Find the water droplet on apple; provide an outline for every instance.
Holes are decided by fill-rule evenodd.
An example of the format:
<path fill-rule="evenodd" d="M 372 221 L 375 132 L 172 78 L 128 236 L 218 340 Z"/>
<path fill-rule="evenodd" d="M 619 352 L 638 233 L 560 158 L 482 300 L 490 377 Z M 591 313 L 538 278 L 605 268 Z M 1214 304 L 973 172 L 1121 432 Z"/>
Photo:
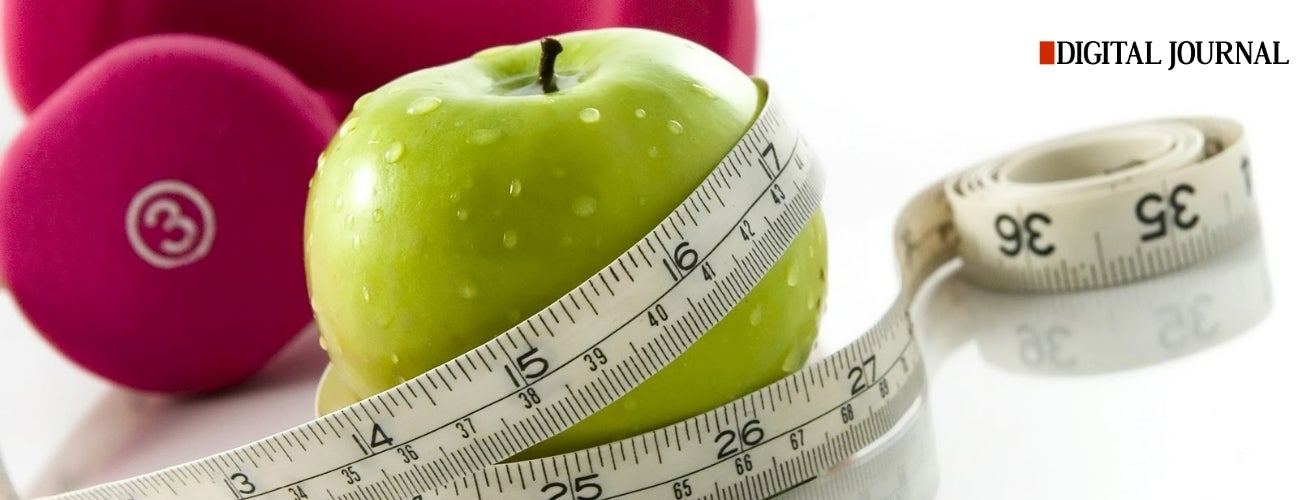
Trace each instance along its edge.
<path fill-rule="evenodd" d="M 469 217 L 469 210 L 465 208 L 461 208 L 456 211 L 456 217 L 461 221 L 466 221 Z"/>
<path fill-rule="evenodd" d="M 596 210 L 597 201 L 591 196 L 584 195 L 576 198 L 572 203 L 572 210 L 574 214 L 584 217 L 593 214 Z"/>
<path fill-rule="evenodd" d="M 450 201 L 454 203 L 458 203 L 461 199 L 461 192 L 457 191 L 452 193 L 449 196 Z"/>
<path fill-rule="evenodd" d="M 353 238 L 353 248 L 359 248 L 359 247 L 361 243 L 360 236 L 358 235 L 354 235 Z"/>
<path fill-rule="evenodd" d="M 819 300 L 814 294 L 807 297 L 807 309 L 810 310 L 815 310 L 815 309 L 819 302 Z"/>
<path fill-rule="evenodd" d="M 656 146 L 650 146 L 647 151 L 648 156 L 651 158 L 657 158 L 659 155 L 659 148 Z"/>
<path fill-rule="evenodd" d="M 513 197 L 517 197 L 521 196 L 522 188 L 522 184 L 520 179 L 515 179 L 510 182 L 509 188 L 509 194 Z"/>
<path fill-rule="evenodd" d="M 443 103 L 440 98 L 433 96 L 426 96 L 415 99 L 409 106 L 406 111 L 408 115 L 420 115 L 428 113 L 437 109 Z"/>
<path fill-rule="evenodd" d="M 312 178 L 308 179 L 308 186 L 307 184 L 308 189 L 311 189 L 313 187 L 314 175 Z"/>
<path fill-rule="evenodd" d="M 357 118 L 353 117 L 344 121 L 341 126 L 338 132 L 338 136 L 341 138 L 346 136 L 356 129 L 358 123 Z"/>
<path fill-rule="evenodd" d="M 327 341 L 323 335 L 321 335 L 317 338 L 319 338 L 319 344 L 322 350 L 328 351 Z"/>
<path fill-rule="evenodd" d="M 502 136 L 502 131 L 495 129 L 478 129 L 473 131 L 468 140 L 469 143 L 477 145 L 489 145 L 499 140 Z"/>
<path fill-rule="evenodd" d="M 394 353 L 390 355 L 390 359 L 391 363 L 395 365 L 400 363 L 400 359 L 398 355 L 399 354 Z"/>
<path fill-rule="evenodd" d="M 317 169 L 322 168 L 326 160 L 326 154 L 327 153 L 323 152 L 318 155 L 317 162 Z"/>
<path fill-rule="evenodd" d="M 502 238 L 502 242 L 505 247 L 511 249 L 516 247 L 518 243 L 518 236 L 515 230 L 506 230 L 503 234 Z"/>
<path fill-rule="evenodd" d="M 350 229 L 354 224 L 354 215 L 348 214 L 344 221 L 344 228 Z"/>
<path fill-rule="evenodd" d="M 387 149 L 384 154 L 385 161 L 392 163 L 396 162 L 404 155 L 404 144 L 399 141 L 394 141 Z"/>
<path fill-rule="evenodd" d="M 676 134 L 678 135 L 683 133 L 683 125 L 679 122 L 675 120 L 669 120 L 667 123 L 667 128 L 672 134 Z"/>
<path fill-rule="evenodd" d="M 792 266 L 789 271 L 786 277 L 786 282 L 788 286 L 792 287 L 798 285 L 800 271 L 797 266 Z"/>
<path fill-rule="evenodd" d="M 716 93 L 712 90 L 702 85 L 696 83 L 692 85 L 692 86 L 695 91 L 706 97 L 710 99 L 716 99 L 717 97 Z"/>
<path fill-rule="evenodd" d="M 760 304 L 753 308 L 749 315 L 749 321 L 752 326 L 756 326 L 760 324 L 762 319 L 762 309 Z"/>
<path fill-rule="evenodd" d="M 641 108 L 637 108 L 634 112 L 635 117 L 638 118 L 643 118 L 648 114 L 645 110 Z"/>
<path fill-rule="evenodd" d="M 334 205 L 335 209 L 341 209 L 342 205 L 342 196 L 337 196 L 334 202 Z"/>
<path fill-rule="evenodd" d="M 383 210 L 379 209 L 375 209 L 372 213 L 372 221 L 378 222 L 382 220 L 384 216 Z"/>
<path fill-rule="evenodd" d="M 594 123 L 600 121 L 600 111 L 595 108 L 588 107 L 583 109 L 579 113 L 579 117 L 582 122 L 589 123 Z"/>
<path fill-rule="evenodd" d="M 467 299 L 472 299 L 477 296 L 478 291 L 476 287 L 470 283 L 462 284 L 459 290 L 459 294 L 462 298 Z"/>
<path fill-rule="evenodd" d="M 362 295 L 364 302 L 371 302 L 371 292 L 367 286 L 363 286 L 361 292 L 362 290 Z"/>

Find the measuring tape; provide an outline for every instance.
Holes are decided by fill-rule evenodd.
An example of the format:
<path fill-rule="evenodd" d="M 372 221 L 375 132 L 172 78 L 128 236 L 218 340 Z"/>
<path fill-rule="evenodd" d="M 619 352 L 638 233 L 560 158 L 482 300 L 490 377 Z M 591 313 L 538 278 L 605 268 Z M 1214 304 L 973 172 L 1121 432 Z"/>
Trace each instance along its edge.
<path fill-rule="evenodd" d="M 576 289 L 492 341 L 390 390 L 290 430 L 234 450 L 144 476 L 53 497 L 63 499 L 363 499 L 502 498 L 591 500 L 617 498 L 767 498 L 796 488 L 885 435 L 912 412 L 924 389 L 924 369 L 907 308 L 931 272 L 959 254 L 974 281 L 1002 289 L 1053 291 L 1110 285 L 1147 277 L 1195 262 L 1249 236 L 1257 226 L 1242 128 L 1227 120 L 1170 120 L 1117 127 L 1057 140 L 987 163 L 923 191 L 901 212 L 895 237 L 902 278 L 899 297 L 878 324 L 848 346 L 772 384 L 711 411 L 643 435 L 576 452 L 517 463 L 499 463 L 606 406 L 666 365 L 720 320 L 760 280 L 818 208 L 824 181 L 815 157 L 797 129 L 769 102 L 748 132 L 692 194 L 640 242 Z M 645 314 L 665 310 L 669 319 L 652 326 Z"/>
<path fill-rule="evenodd" d="M 937 449 L 933 434 L 931 411 L 922 397 L 913 408 L 914 418 L 906 417 L 869 449 L 832 468 L 812 482 L 780 496 L 781 500 L 858 500 L 863 499 L 930 500 L 936 497 L 938 486 Z"/>

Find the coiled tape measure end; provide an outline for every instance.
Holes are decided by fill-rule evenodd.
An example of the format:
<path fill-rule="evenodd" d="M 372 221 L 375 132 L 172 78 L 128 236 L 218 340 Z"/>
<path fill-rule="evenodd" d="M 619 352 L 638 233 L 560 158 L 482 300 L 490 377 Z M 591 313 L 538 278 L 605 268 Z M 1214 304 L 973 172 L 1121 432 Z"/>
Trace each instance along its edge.
<path fill-rule="evenodd" d="M 1255 234 L 1259 228 L 1252 193 L 1251 166 L 1241 124 L 1227 119 L 1187 118 L 1126 124 L 1056 139 L 978 165 L 951 178 L 945 186 L 961 239 L 959 252 L 972 279 L 985 286 L 1002 290 L 1059 291 L 1106 287 L 1168 272 L 1198 262 Z"/>
<path fill-rule="evenodd" d="M 585 287 L 607 286 L 601 274 L 636 269 L 635 280 L 623 280 L 584 311 L 546 325 L 555 335 L 538 334 L 528 323 L 549 314 L 554 305 L 479 348 L 398 387 L 340 411 L 235 450 L 148 475 L 53 497 L 63 499 L 335 498 L 339 499 L 534 498 L 768 498 L 809 482 L 831 466 L 876 441 L 912 411 L 924 388 L 924 369 L 908 312 L 912 297 L 933 271 L 958 255 L 971 279 L 995 288 L 1028 291 L 1055 291 L 1105 286 L 1150 277 L 1203 259 L 1257 232 L 1248 157 L 1241 126 L 1228 120 L 1192 119 L 1143 122 L 1065 137 L 984 163 L 924 190 L 901 211 L 894 234 L 902 284 L 898 299 L 874 327 L 846 347 L 766 387 L 706 413 L 636 437 L 564 455 L 514 463 L 499 462 L 607 405 L 666 364 L 725 315 L 771 266 L 818 207 L 824 183 L 817 160 L 798 132 L 769 99 L 753 126 L 698 189 L 643 240 L 569 295 L 574 297 Z M 492 363 L 509 363 L 521 354 L 546 358 L 548 367 L 525 383 L 492 374 Z M 678 323 L 656 329 L 635 320 L 648 308 L 660 306 L 678 313 Z M 572 362 L 597 348 L 610 360 L 603 370 Z M 736 228 L 745 220 L 766 222 L 762 238 L 744 238 Z M 664 257 L 685 248 L 696 257 L 687 265 L 664 258 L 656 268 L 649 256 Z M 451 424 L 472 418 L 476 432 L 466 437 Z M 692 303 L 716 304 L 721 313 L 693 310 Z M 711 280 L 694 271 L 703 262 L 711 264 Z"/>

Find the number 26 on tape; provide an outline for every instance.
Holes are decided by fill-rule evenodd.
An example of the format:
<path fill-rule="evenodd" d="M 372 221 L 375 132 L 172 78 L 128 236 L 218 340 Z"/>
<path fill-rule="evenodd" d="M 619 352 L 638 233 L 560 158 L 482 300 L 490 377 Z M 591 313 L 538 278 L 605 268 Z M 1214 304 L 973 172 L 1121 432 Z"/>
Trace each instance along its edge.
<path fill-rule="evenodd" d="M 761 444 L 765 437 L 765 433 L 759 420 L 752 419 L 745 422 L 738 430 L 726 429 L 722 430 L 714 437 L 714 442 L 721 445 L 716 456 L 720 460 L 739 454 L 743 449 Z"/>

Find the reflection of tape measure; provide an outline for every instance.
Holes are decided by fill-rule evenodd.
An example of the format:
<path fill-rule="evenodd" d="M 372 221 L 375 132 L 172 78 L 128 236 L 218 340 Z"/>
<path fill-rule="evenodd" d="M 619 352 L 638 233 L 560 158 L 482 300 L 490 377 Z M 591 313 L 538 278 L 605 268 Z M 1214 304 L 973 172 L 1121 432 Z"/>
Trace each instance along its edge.
<path fill-rule="evenodd" d="M 958 311 L 946 311 L 962 319 L 962 327 L 972 334 L 980 353 L 992 364 L 1011 370 L 1034 373 L 1072 375 L 1110 372 L 1150 365 L 1200 351 L 1241 334 L 1262 319 L 1271 307 L 1269 282 L 1260 238 L 1256 238 L 1190 269 L 1110 289 L 1056 294 L 1009 294 L 973 289 L 962 283 L 945 288 L 960 305 Z"/>
<path fill-rule="evenodd" d="M 510 498 L 766 498 L 802 485 L 885 434 L 912 408 L 923 389 L 923 371 L 907 310 L 914 293 L 933 270 L 960 252 L 975 279 L 1007 289 L 1061 290 L 1131 281 L 1193 262 L 1231 244 L 1256 227 L 1241 127 L 1223 120 L 1167 121 L 1110 129 L 1037 147 L 923 192 L 903 212 L 896 230 L 903 291 L 878 325 L 845 348 L 773 384 L 709 412 L 641 436 L 574 453 L 519 463 L 492 465 L 556 433 L 606 405 L 660 369 L 724 316 L 773 264 L 818 205 L 823 182 L 814 158 L 796 130 L 771 106 L 698 189 L 643 240 L 581 286 L 500 337 L 401 386 L 294 429 L 232 451 L 149 475 L 58 497 L 87 499 L 242 498 L 427 499 L 437 497 Z M 644 314 L 662 310 L 670 320 L 651 326 Z"/>

